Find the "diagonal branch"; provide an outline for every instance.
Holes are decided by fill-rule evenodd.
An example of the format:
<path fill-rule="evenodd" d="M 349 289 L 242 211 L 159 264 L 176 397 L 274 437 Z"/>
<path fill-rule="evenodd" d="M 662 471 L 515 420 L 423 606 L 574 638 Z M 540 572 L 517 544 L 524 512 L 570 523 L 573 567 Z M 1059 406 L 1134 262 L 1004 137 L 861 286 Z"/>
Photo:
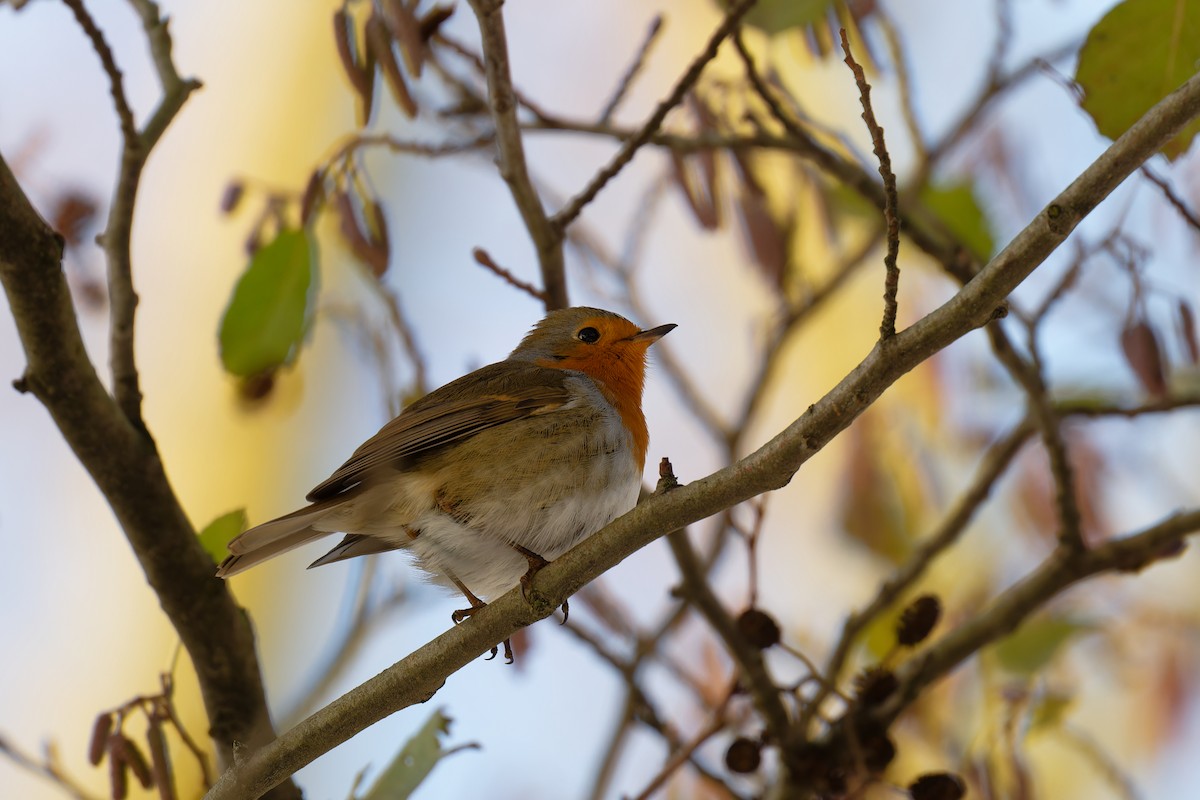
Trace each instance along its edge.
<path fill-rule="evenodd" d="M 668 533 L 787 484 L 803 464 L 845 428 L 899 378 L 949 344 L 993 320 L 1004 299 L 1068 236 L 1075 226 L 1119 184 L 1200 113 L 1200 79 L 1197 75 L 1150 110 L 1041 212 L 1015 239 L 951 300 L 890 339 L 885 353 L 879 343 L 841 382 L 778 435 L 750 455 L 702 479 L 647 500 L 540 571 L 526 601 L 519 587 L 498 598 L 472 617 L 321 710 L 225 774 L 215 783 L 206 800 L 252 799 L 375 722 L 407 706 L 429 699 L 454 672 L 529 624 L 551 615 L 562 602 L 588 583 L 642 547 Z M 1148 540 L 1136 537 L 1079 554 L 1093 574 L 1106 568 L 1134 567 Z M 944 673 L 968 655 L 957 642 L 916 672 L 917 677 Z M 1152 533 L 1154 545 L 1169 545 L 1200 522 L 1200 512 L 1168 524 L 1166 533 Z"/>
<path fill-rule="evenodd" d="M 614 177 L 631 161 L 638 150 L 650 141 L 659 130 L 668 113 L 682 102 L 684 98 L 697 82 L 704 69 L 716 56 L 721 44 L 737 29 L 742 18 L 755 4 L 756 0 L 740 0 L 730 8 L 721 24 L 713 33 L 703 51 L 699 54 L 676 84 L 669 96 L 660 103 L 647 121 L 633 135 L 626 139 L 609 164 L 597 173 L 585 188 L 550 220 L 561 237 L 563 232 L 578 216 L 586 205 L 592 201 L 610 180 Z"/>

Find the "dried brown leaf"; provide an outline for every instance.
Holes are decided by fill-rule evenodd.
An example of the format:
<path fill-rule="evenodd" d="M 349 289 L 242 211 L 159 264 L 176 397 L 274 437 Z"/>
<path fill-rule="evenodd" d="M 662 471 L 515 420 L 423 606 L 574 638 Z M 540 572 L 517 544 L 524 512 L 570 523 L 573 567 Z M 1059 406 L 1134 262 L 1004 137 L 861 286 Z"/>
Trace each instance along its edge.
<path fill-rule="evenodd" d="M 781 286 L 787 260 L 787 243 L 786 232 L 777 222 L 768 209 L 766 195 L 744 185 L 734 205 L 738 211 L 742 231 L 755 262 L 772 285 Z"/>
<path fill-rule="evenodd" d="M 1145 390 L 1154 397 L 1163 397 L 1167 392 L 1167 387 L 1163 357 L 1158 338 L 1153 328 L 1145 318 L 1140 317 L 1133 320 L 1122 330 L 1120 339 L 1122 350 L 1127 361 Z"/>
<path fill-rule="evenodd" d="M 88 751 L 88 760 L 91 765 L 96 766 L 102 762 L 107 748 L 109 735 L 111 734 L 114 722 L 114 715 L 110 712 L 106 712 L 97 716 L 93 725 Z"/>
<path fill-rule="evenodd" d="M 430 8 L 421 18 L 419 24 L 419 34 L 422 41 L 427 42 L 438 32 L 442 24 L 450 18 L 455 13 L 455 6 L 450 6 L 438 4 Z"/>
<path fill-rule="evenodd" d="M 382 0 L 381 7 L 383 18 L 391 35 L 397 43 L 405 62 L 408 72 L 415 77 L 420 77 L 424 63 L 429 56 L 421 28 L 422 23 L 418 21 L 412 10 L 399 0 Z"/>
<path fill-rule="evenodd" d="M 691 159 L 673 151 L 671 157 L 673 182 L 680 188 L 689 207 L 700 226 L 707 230 L 715 230 L 720 226 L 719 209 L 714 196 L 703 191 L 695 176 L 695 170 L 690 168 Z"/>
<path fill-rule="evenodd" d="M 339 9 L 334 14 L 333 21 L 336 49 L 344 71 L 356 92 L 361 98 L 372 93 L 373 87 L 371 79 L 364 73 L 359 55 L 354 18 L 343 9 Z"/>
<path fill-rule="evenodd" d="M 382 70 L 385 82 L 389 88 L 394 100 L 407 117 L 414 118 L 419 110 L 408 88 L 407 84 L 396 60 L 392 48 L 392 41 L 387 26 L 379 16 L 372 14 L 368 19 L 365 26 L 366 50 Z"/>
<path fill-rule="evenodd" d="M 69 190 L 56 199 L 51 218 L 51 225 L 64 239 L 68 246 L 77 246 L 82 243 L 84 233 L 95 217 L 98 210 L 98 203 L 93 197 L 78 190 Z"/>
<path fill-rule="evenodd" d="M 301 225 L 308 226 L 319 207 L 324 196 L 325 178 L 323 170 L 317 168 L 310 176 L 301 198 L 300 211 Z"/>
<path fill-rule="evenodd" d="M 167 747 L 161 718 L 153 715 L 150 720 L 146 735 L 151 761 L 154 783 L 158 788 L 160 800 L 176 800 L 177 795 L 175 791 L 169 753 Z"/>
<path fill-rule="evenodd" d="M 118 733 L 114 733 L 109 735 L 108 744 L 110 771 L 110 787 L 113 800 L 124 800 L 128 794 L 128 763 L 125 757 L 124 747 L 125 737 Z"/>
<path fill-rule="evenodd" d="M 131 771 L 143 788 L 149 789 L 153 787 L 153 776 L 146 760 L 136 743 L 126 737 L 124 737 L 123 755 Z"/>
<path fill-rule="evenodd" d="M 1186 300 L 1180 299 L 1177 306 L 1180 335 L 1190 363 L 1194 366 L 1200 365 L 1200 339 L 1197 334 L 1197 327 L 1194 312 L 1191 306 Z"/>
<path fill-rule="evenodd" d="M 221 213 L 228 215 L 233 213 L 239 206 L 245 192 L 245 184 L 240 180 L 234 179 L 227 184 L 222 194 L 219 207 Z"/>
<path fill-rule="evenodd" d="M 363 224 L 353 199 L 347 191 L 339 190 L 333 194 L 334 205 L 339 217 L 339 231 L 354 255 L 368 265 L 376 276 L 382 275 L 386 269 L 388 257 L 387 248 L 372 238 L 368 231 L 364 229 Z"/>

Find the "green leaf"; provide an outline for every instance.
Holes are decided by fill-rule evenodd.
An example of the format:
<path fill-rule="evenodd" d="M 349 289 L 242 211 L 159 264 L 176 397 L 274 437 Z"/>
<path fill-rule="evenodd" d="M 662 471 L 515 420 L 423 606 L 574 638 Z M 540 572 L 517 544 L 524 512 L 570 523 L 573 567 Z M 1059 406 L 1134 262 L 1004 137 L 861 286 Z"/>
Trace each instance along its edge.
<path fill-rule="evenodd" d="M 271 371 L 292 361 L 305 332 L 309 315 L 309 292 L 314 272 L 316 249 L 307 231 L 287 229 L 280 232 L 273 241 L 257 251 L 235 287 L 220 326 L 219 341 L 222 362 L 227 372 L 240 377 L 250 377 Z"/>
<path fill-rule="evenodd" d="M 455 748 L 449 751 L 442 749 L 441 738 L 449 733 L 450 720 L 441 710 L 437 710 L 414 736 L 410 739 L 360 800 L 406 800 L 429 774 L 441 758 L 462 748 Z"/>
<path fill-rule="evenodd" d="M 218 565 L 228 555 L 227 546 L 230 541 L 247 529 L 247 517 L 244 509 L 239 509 L 220 516 L 208 524 L 199 534 L 200 544 Z"/>
<path fill-rule="evenodd" d="M 1075 636 L 1095 630 L 1094 624 L 1064 617 L 1041 617 L 1025 623 L 1012 634 L 995 643 L 993 651 L 1001 667 L 1011 672 L 1027 676 L 1038 672 L 1050 663 L 1062 646 Z"/>
<path fill-rule="evenodd" d="M 1039 698 L 1030 713 L 1029 730 L 1031 732 L 1041 729 L 1055 729 L 1061 727 L 1064 719 L 1074 702 L 1074 697 L 1069 694 L 1057 692 L 1047 692 Z"/>
<path fill-rule="evenodd" d="M 794 28 L 806 27 L 825 20 L 836 0 L 759 0 L 744 18 L 745 24 L 759 29 L 768 34 L 774 34 Z M 726 12 L 731 4 L 729 0 L 719 0 L 718 5 Z"/>
<path fill-rule="evenodd" d="M 935 214 L 938 219 L 968 250 L 978 260 L 987 261 L 994 251 L 994 244 L 987 218 L 980 207 L 972 185 L 966 181 L 943 185 L 926 185 L 918 195 L 928 210 Z"/>
<path fill-rule="evenodd" d="M 1100 133 L 1115 140 L 1152 106 L 1192 76 L 1200 59 L 1200 4 L 1192 0 L 1125 0 L 1114 7 L 1092 28 L 1080 53 L 1075 79 L 1084 89 L 1083 109 L 1092 117 Z M 1169 159 L 1174 159 L 1186 151 L 1191 141 L 1200 130 L 1200 121 L 1194 121 L 1162 149 Z"/>

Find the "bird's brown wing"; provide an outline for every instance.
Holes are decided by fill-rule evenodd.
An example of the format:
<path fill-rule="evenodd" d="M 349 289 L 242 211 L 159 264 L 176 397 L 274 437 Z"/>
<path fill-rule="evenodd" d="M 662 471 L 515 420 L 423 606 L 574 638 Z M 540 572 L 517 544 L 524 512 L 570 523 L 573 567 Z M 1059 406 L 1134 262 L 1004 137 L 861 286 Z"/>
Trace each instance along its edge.
<path fill-rule="evenodd" d="M 501 362 L 481 369 L 438 389 L 411 405 L 358 448 L 346 463 L 308 494 L 307 499 L 313 503 L 333 498 L 356 487 L 369 475 L 385 467 L 401 469 L 406 461 L 500 425 L 555 410 L 570 400 L 566 372 L 519 362 Z"/>

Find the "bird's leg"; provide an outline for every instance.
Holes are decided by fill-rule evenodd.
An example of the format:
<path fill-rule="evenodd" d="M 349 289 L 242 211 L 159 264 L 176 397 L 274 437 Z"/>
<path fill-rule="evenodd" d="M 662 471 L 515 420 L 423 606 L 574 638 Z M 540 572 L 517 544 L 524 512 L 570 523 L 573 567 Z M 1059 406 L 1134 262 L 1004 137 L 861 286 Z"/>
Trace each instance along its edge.
<path fill-rule="evenodd" d="M 446 572 L 447 576 L 462 593 L 470 604 L 470 608 L 453 611 L 451 617 L 456 625 L 486 606 L 487 604 L 476 596 L 452 573 Z M 511 642 L 508 638 L 503 641 L 504 655 L 507 663 L 512 664 L 514 659 Z M 495 658 L 498 653 L 498 647 L 492 646 L 488 660 Z"/>
<path fill-rule="evenodd" d="M 528 590 L 531 586 L 533 577 L 536 573 L 549 564 L 550 562 L 538 554 L 518 544 L 509 543 L 516 551 L 526 558 L 529 568 L 520 580 L 523 596 L 528 601 Z M 565 624 L 569 615 L 569 601 L 565 600 L 561 606 L 564 616 L 561 624 Z"/>

